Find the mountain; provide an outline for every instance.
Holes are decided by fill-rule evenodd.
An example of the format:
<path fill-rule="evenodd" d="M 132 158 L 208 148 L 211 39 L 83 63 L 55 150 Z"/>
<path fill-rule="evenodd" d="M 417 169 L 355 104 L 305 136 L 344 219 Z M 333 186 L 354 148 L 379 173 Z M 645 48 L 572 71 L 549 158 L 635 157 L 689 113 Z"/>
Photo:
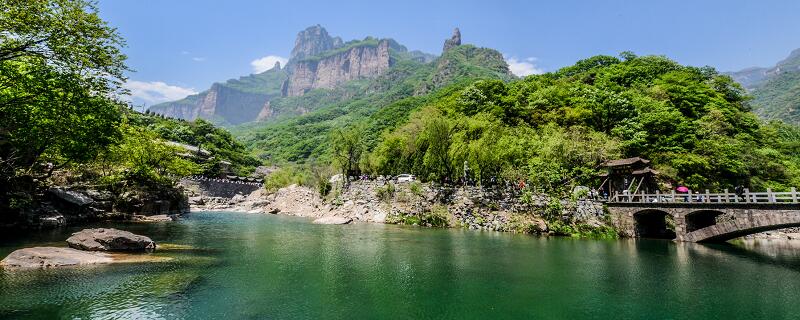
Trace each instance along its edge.
<path fill-rule="evenodd" d="M 363 77 L 344 82 L 330 89 L 322 88 L 313 88 L 298 96 L 290 95 L 270 101 L 267 121 L 242 125 L 231 128 L 232 132 L 258 156 L 277 162 L 290 161 L 301 161 L 325 157 L 330 146 L 327 142 L 332 131 L 338 128 L 358 126 L 364 129 L 364 140 L 368 147 L 373 146 L 384 131 L 393 129 L 397 124 L 406 121 L 408 115 L 430 101 L 478 79 L 495 79 L 507 81 L 515 78 L 511 73 L 501 54 L 495 50 L 461 43 L 461 32 L 456 28 L 452 37 L 445 41 L 444 51 L 440 57 L 434 58 L 429 55 L 397 49 L 392 40 L 370 40 L 373 46 L 380 48 L 382 41 L 389 49 L 389 67 L 373 78 Z M 336 57 L 342 49 L 335 49 L 315 55 L 322 57 Z M 309 60 L 305 58 L 292 67 L 290 62 L 287 68 L 297 70 L 299 64 Z"/>
<path fill-rule="evenodd" d="M 199 118 L 208 119 L 220 124 L 235 124 L 253 121 L 258 116 L 269 100 L 281 96 L 281 86 L 288 78 L 287 72 L 277 63 L 273 68 L 262 73 L 229 80 L 223 83 L 215 83 L 207 90 L 198 94 L 189 96 L 181 100 L 154 105 L 148 109 L 152 112 L 174 118 L 192 120 Z"/>
<path fill-rule="evenodd" d="M 271 70 L 222 83 L 216 83 L 209 89 L 199 94 L 177 101 L 159 104 L 151 107 L 150 111 L 172 117 L 190 120 L 197 118 L 210 119 L 218 123 L 232 125 L 258 120 L 265 121 L 282 115 L 272 106 L 274 100 L 283 97 L 294 97 L 301 96 L 314 89 L 332 89 L 348 81 L 374 78 L 384 73 L 399 61 L 410 60 L 430 61 L 433 57 L 419 52 L 410 52 L 404 47 L 392 39 L 379 39 L 370 37 L 360 40 L 344 42 L 338 37 L 331 37 L 323 27 L 316 25 L 299 32 L 289 61 L 283 69 L 278 64 Z"/>
<path fill-rule="evenodd" d="M 800 49 L 796 49 L 785 59 L 779 62 L 775 66 L 768 68 L 750 68 L 728 74 L 747 89 L 753 97 L 752 103 L 754 112 L 766 119 L 778 119 L 789 123 L 800 124 Z"/>

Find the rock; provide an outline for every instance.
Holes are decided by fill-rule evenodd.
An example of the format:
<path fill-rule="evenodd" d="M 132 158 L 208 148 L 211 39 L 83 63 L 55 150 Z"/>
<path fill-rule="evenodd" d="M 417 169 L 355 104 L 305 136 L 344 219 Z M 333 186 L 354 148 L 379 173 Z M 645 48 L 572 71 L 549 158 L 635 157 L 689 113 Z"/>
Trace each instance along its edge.
<path fill-rule="evenodd" d="M 132 218 L 133 221 L 140 222 L 169 222 L 178 220 L 176 215 L 168 215 L 164 214 L 162 215 L 154 215 L 150 216 L 140 215 L 134 215 Z"/>
<path fill-rule="evenodd" d="M 786 235 L 789 240 L 800 240 L 800 233 L 787 233 Z"/>
<path fill-rule="evenodd" d="M 278 208 L 273 208 L 268 212 L 271 214 L 276 214 L 280 213 L 281 210 Z"/>
<path fill-rule="evenodd" d="M 16 250 L 9 255 L 0 262 L 0 267 L 7 268 L 44 268 L 70 266 L 98 264 L 114 262 L 110 254 L 97 252 L 88 252 L 70 248 L 48 247 L 34 247 Z"/>
<path fill-rule="evenodd" d="M 189 197 L 188 201 L 190 205 L 203 205 L 205 202 L 203 197 L 199 196 L 194 196 L 196 197 Z"/>
<path fill-rule="evenodd" d="M 91 190 L 87 190 L 86 189 L 85 194 L 91 198 L 96 201 L 109 201 L 113 200 L 114 196 L 111 192 L 107 191 Z"/>
<path fill-rule="evenodd" d="M 300 96 L 311 90 L 319 88 L 330 89 L 348 81 L 361 78 L 374 78 L 382 74 L 391 67 L 390 47 L 395 50 L 403 50 L 386 39 L 381 39 L 377 46 L 365 45 L 355 45 L 335 54 L 316 59 L 306 60 L 294 60 L 291 74 L 286 82 L 286 96 Z"/>
<path fill-rule="evenodd" d="M 372 221 L 376 223 L 385 223 L 387 215 L 387 214 L 383 212 L 380 212 L 373 215 Z"/>
<path fill-rule="evenodd" d="M 59 215 L 44 216 L 39 218 L 39 223 L 41 227 L 57 227 L 65 225 L 66 220 L 65 219 L 63 215 L 57 214 Z"/>
<path fill-rule="evenodd" d="M 332 216 L 330 217 L 324 217 L 314 220 L 313 223 L 318 224 L 347 224 L 353 221 L 352 220 L 351 218 L 345 217 Z"/>
<path fill-rule="evenodd" d="M 155 250 L 156 246 L 155 242 L 148 237 L 134 234 L 130 232 L 111 228 L 99 228 L 95 229 L 85 229 L 79 232 L 74 233 L 66 241 L 70 247 L 83 250 L 94 251 L 150 251 Z"/>
<path fill-rule="evenodd" d="M 298 60 L 315 55 L 334 48 L 334 40 L 327 32 L 324 28 L 319 25 L 315 25 L 307 28 L 299 32 L 296 38 L 295 45 L 291 53 L 291 60 Z"/>
<path fill-rule="evenodd" d="M 443 51 L 444 52 L 448 51 L 454 47 L 461 45 L 461 36 L 459 28 L 455 28 L 453 34 L 451 38 L 446 40 L 444 44 Z"/>
<path fill-rule="evenodd" d="M 82 193 L 75 191 L 71 191 L 65 190 L 61 188 L 49 188 L 48 192 L 58 198 L 67 202 L 74 204 L 78 206 L 84 206 L 90 204 L 94 202 L 94 200 L 88 196 Z"/>
<path fill-rule="evenodd" d="M 241 194 L 237 194 L 230 199 L 230 203 L 233 204 L 241 202 L 245 200 L 245 196 Z"/>

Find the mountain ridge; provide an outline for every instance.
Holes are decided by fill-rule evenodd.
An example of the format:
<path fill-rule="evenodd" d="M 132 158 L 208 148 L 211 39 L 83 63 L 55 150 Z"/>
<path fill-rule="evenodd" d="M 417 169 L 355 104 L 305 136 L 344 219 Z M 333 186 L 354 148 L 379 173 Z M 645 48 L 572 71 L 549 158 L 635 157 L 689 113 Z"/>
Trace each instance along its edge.
<path fill-rule="evenodd" d="M 743 86 L 753 97 L 751 103 L 754 112 L 763 118 L 770 120 L 781 120 L 788 123 L 800 124 L 800 48 L 792 51 L 786 58 L 779 61 L 772 67 L 753 67 L 734 72 L 726 73 Z"/>
<path fill-rule="evenodd" d="M 189 120 L 200 118 L 208 119 L 223 125 L 234 125 L 254 121 L 264 121 L 280 116 L 273 108 L 272 101 L 278 98 L 301 96 L 315 89 L 332 89 L 349 81 L 361 79 L 373 79 L 385 72 L 399 61 L 410 60 L 429 62 L 436 57 L 419 51 L 411 51 L 390 38 L 381 38 L 367 37 L 362 40 L 353 40 L 345 42 L 339 37 L 332 37 L 321 25 L 314 25 L 299 32 L 288 63 L 282 69 L 279 63 L 270 70 L 214 84 L 207 90 L 180 100 L 158 104 L 150 107 L 149 111 L 167 116 Z M 241 109 L 240 115 L 235 113 L 235 109 Z"/>

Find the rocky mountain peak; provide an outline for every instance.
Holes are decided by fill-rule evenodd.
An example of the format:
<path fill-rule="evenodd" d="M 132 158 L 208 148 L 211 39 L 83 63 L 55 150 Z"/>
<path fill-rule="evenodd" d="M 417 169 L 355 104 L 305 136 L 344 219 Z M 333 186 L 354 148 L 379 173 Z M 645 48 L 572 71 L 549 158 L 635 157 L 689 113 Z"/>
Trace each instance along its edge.
<path fill-rule="evenodd" d="M 337 36 L 333 38 L 333 44 L 334 48 L 338 48 L 343 46 L 344 44 L 344 40 L 343 42 L 342 38 Z"/>
<path fill-rule="evenodd" d="M 280 70 L 281 68 L 281 66 L 280 61 L 276 61 L 272 69 L 273 70 Z"/>
<path fill-rule="evenodd" d="M 461 34 L 459 28 L 455 28 L 453 34 L 451 38 L 446 40 L 444 44 L 443 51 L 444 52 L 445 52 L 454 47 L 461 45 Z"/>
<path fill-rule="evenodd" d="M 319 25 L 315 25 L 307 28 L 304 30 L 299 32 L 296 39 L 294 48 L 291 53 L 291 59 L 294 60 L 316 55 L 322 52 L 330 50 L 335 47 L 335 40 L 328 33 L 324 28 Z M 341 42 L 341 39 L 340 39 L 336 42 Z"/>

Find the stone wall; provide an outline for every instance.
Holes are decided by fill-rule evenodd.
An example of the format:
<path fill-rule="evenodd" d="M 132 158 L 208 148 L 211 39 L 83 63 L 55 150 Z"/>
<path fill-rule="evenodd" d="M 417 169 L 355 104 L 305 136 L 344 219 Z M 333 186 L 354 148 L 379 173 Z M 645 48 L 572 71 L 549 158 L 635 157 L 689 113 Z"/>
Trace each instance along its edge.
<path fill-rule="evenodd" d="M 183 179 L 179 182 L 187 191 L 190 196 L 216 197 L 221 198 L 232 198 L 237 195 L 241 195 L 246 196 L 263 187 L 263 184 L 256 182 L 233 181 L 226 179 L 199 179 L 193 180 L 187 179 Z"/>

